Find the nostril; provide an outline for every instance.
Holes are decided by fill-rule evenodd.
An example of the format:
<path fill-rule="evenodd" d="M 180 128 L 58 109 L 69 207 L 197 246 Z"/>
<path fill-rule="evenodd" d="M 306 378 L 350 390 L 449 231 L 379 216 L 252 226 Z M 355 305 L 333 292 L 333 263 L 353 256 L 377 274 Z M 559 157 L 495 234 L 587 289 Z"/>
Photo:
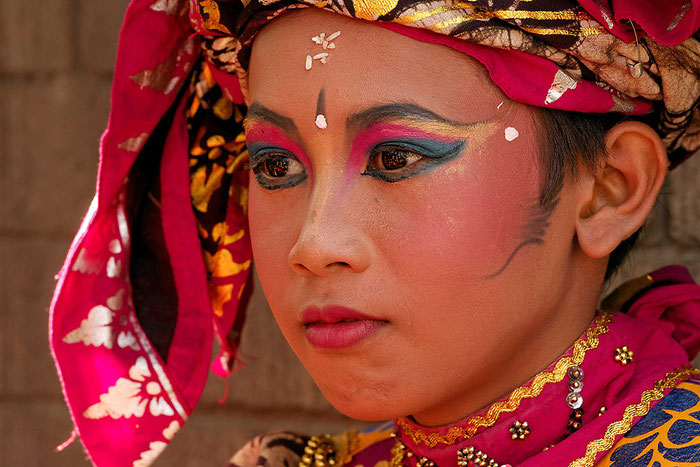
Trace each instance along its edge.
<path fill-rule="evenodd" d="M 304 265 L 300 263 L 292 263 L 292 268 L 296 273 L 301 275 L 303 276 L 307 276 L 312 274 L 310 270 Z"/>
<path fill-rule="evenodd" d="M 329 262 L 325 267 L 326 270 L 329 270 L 337 268 L 343 269 L 347 268 L 351 268 L 351 264 L 347 262 L 341 261 L 338 261 L 334 262 Z"/>

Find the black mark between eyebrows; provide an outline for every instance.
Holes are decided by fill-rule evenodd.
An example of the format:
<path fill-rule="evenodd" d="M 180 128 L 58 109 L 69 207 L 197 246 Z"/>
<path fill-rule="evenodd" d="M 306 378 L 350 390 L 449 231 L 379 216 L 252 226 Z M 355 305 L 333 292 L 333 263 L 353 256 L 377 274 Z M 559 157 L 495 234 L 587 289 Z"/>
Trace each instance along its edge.
<path fill-rule="evenodd" d="M 316 112 L 316 116 L 320 115 L 324 115 L 325 116 L 326 109 L 325 108 L 325 90 L 321 89 L 318 96 L 317 101 Z"/>

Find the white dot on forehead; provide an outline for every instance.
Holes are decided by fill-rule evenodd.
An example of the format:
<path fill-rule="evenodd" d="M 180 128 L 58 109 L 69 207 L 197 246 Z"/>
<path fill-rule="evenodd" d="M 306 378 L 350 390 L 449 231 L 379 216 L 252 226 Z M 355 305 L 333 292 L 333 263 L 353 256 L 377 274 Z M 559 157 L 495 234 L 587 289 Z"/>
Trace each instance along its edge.
<path fill-rule="evenodd" d="M 513 127 L 507 127 L 505 130 L 505 139 L 508 141 L 512 141 L 516 139 L 519 135 L 519 134 L 518 130 Z"/>
<path fill-rule="evenodd" d="M 327 127 L 327 122 L 326 117 L 322 114 L 318 114 L 316 117 L 315 122 L 316 126 L 320 129 L 326 129 Z"/>

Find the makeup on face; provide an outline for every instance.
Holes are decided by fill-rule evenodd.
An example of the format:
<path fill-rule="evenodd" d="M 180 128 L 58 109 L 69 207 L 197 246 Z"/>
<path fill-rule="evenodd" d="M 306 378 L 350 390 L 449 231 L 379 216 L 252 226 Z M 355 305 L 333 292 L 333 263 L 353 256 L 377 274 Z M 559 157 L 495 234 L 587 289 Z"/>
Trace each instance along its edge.
<path fill-rule="evenodd" d="M 465 124 L 448 120 L 422 107 L 412 104 L 387 104 L 373 107 L 352 115 L 346 121 L 347 134 L 354 136 L 350 153 L 345 169 L 347 176 L 345 183 L 346 188 L 350 178 L 358 174 L 393 183 L 433 169 L 462 155 L 468 147 L 481 145 L 497 126 L 493 120 Z M 298 135 L 298 129 L 292 120 L 266 109 L 258 104 L 253 104 L 244 124 L 246 129 L 252 168 L 261 187 L 271 190 L 295 186 L 305 180 L 305 170 L 311 170 L 310 161 L 298 143 L 284 135 L 285 131 Z M 325 91 L 321 89 L 317 101 L 317 113 L 315 124 L 320 130 L 328 127 L 325 113 Z M 271 118 L 270 124 L 264 122 Z"/>
<path fill-rule="evenodd" d="M 324 349 L 341 349 L 358 344 L 378 332 L 387 321 L 370 316 L 347 307 L 335 305 L 331 305 L 320 308 L 316 307 L 308 307 L 302 314 L 301 321 L 304 326 L 306 339 L 313 347 Z"/>
<path fill-rule="evenodd" d="M 519 135 L 519 133 L 517 129 L 509 126 L 505 130 L 505 139 L 510 142 L 516 139 Z"/>
<path fill-rule="evenodd" d="M 355 138 L 347 165 L 347 172 L 349 176 L 359 173 L 364 176 L 368 176 L 388 182 L 397 182 L 408 178 L 419 173 L 430 170 L 442 164 L 453 160 L 463 154 L 468 145 L 467 139 L 447 137 L 400 124 L 378 123 L 364 130 Z"/>
<path fill-rule="evenodd" d="M 334 49 L 337 45 L 333 42 L 341 33 L 339 30 L 327 36 L 326 36 L 325 32 L 311 38 L 314 43 L 321 46 L 323 50 Z M 327 63 L 329 52 L 322 52 L 312 55 L 307 55 L 305 61 L 305 70 L 311 70 L 314 60 L 318 60 L 323 64 Z"/>
<path fill-rule="evenodd" d="M 315 124 L 319 129 L 323 130 L 327 128 L 327 120 L 325 114 L 325 90 L 322 89 L 319 93 L 317 100 L 316 113 Z"/>
<path fill-rule="evenodd" d="M 244 125 L 251 169 L 261 187 L 270 190 L 292 187 L 304 182 L 308 178 L 313 176 L 311 165 L 304 149 L 299 142 L 300 138 L 298 130 L 294 121 L 253 103 L 244 121 Z"/>
<path fill-rule="evenodd" d="M 349 117 L 347 121 L 348 128 L 357 131 L 346 168 L 349 177 L 360 172 L 364 161 L 368 161 L 365 169 L 361 174 L 389 182 L 396 182 L 435 168 L 462 155 L 468 147 L 480 145 L 493 131 L 495 123 L 489 121 L 472 123 L 459 123 L 444 118 L 424 108 L 411 104 L 389 104 L 368 109 Z"/>

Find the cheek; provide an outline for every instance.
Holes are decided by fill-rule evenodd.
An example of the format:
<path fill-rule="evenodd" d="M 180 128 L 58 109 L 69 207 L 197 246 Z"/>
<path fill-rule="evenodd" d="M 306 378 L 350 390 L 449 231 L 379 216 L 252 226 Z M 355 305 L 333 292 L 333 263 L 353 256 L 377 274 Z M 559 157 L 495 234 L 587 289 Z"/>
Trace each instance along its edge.
<path fill-rule="evenodd" d="M 386 255 L 394 259 L 396 270 L 414 271 L 419 263 L 423 272 L 437 283 L 442 283 L 446 280 L 479 281 L 497 272 L 524 239 L 538 192 L 537 184 L 532 180 L 539 180 L 539 172 L 535 164 L 523 163 L 499 151 L 494 150 L 465 156 L 444 170 L 436 171 L 405 190 L 404 209 L 393 210 L 391 224 L 401 227 L 401 233 L 393 238 L 404 238 L 401 242 L 389 241 L 383 246 L 394 251 Z"/>
<path fill-rule="evenodd" d="M 297 217 L 287 193 L 271 193 L 259 187 L 256 181 L 251 178 L 249 196 L 249 223 L 254 262 L 266 296 L 271 305 L 279 301 L 281 288 L 272 286 L 272 284 L 284 283 L 288 278 L 291 271 L 288 262 L 289 253 L 297 238 L 299 229 L 292 220 Z M 283 198 L 277 195 L 287 195 Z"/>

